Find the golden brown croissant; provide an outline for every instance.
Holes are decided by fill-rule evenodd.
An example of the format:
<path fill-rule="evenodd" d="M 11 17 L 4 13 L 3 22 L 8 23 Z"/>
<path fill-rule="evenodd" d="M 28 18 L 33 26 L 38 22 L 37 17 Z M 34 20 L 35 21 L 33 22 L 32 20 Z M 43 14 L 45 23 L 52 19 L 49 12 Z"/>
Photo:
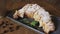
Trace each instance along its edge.
<path fill-rule="evenodd" d="M 47 11 L 44 10 L 46 9 L 44 9 L 38 5 L 36 4 L 28 4 L 26 5 L 21 9 L 15 12 L 15 15 L 14 13 L 13 17 L 17 17 L 18 14 L 18 16 L 23 18 L 24 17 L 24 13 L 28 18 L 32 18 L 37 21 L 38 21 L 40 25 L 39 26 L 39 27 L 43 27 L 44 32 L 48 33 L 47 34 L 51 31 L 54 31 L 55 29 L 54 23 L 52 21 L 50 15 Z"/>

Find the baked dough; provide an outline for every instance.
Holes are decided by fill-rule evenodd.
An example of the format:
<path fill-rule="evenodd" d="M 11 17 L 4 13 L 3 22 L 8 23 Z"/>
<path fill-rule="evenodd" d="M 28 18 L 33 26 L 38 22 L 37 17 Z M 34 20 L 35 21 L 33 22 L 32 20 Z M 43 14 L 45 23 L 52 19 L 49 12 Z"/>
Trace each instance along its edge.
<path fill-rule="evenodd" d="M 50 31 L 54 31 L 55 29 L 54 23 L 52 21 L 50 16 L 52 16 L 48 13 L 50 12 L 48 12 L 43 8 L 36 4 L 29 4 L 25 5 L 22 9 L 19 9 L 19 10 L 15 12 L 14 17 L 16 17 L 16 15 L 18 15 L 18 16 L 23 18 L 24 17 L 24 13 L 28 18 L 33 18 L 34 20 L 39 22 L 40 26 L 39 24 L 39 27 L 42 27 L 44 31 L 44 32 L 48 34 Z M 19 14 L 17 14 L 17 13 L 18 13 Z"/>

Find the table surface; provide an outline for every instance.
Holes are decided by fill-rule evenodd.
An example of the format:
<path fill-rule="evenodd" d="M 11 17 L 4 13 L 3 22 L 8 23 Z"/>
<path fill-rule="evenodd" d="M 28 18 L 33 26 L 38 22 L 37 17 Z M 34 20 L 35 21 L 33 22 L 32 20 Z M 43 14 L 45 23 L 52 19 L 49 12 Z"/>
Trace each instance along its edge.
<path fill-rule="evenodd" d="M 60 5 L 60 0 L 37 0 L 39 1 L 35 0 L 17 0 L 19 1 L 15 0 L 0 0 L 0 14 L 3 15 L 5 15 L 2 13 L 6 13 L 7 10 L 11 10 L 20 8 L 24 6 L 25 4 L 30 3 L 35 3 L 41 6 L 45 9 L 47 10 L 45 11 L 49 11 L 52 15 L 59 16 L 60 17 L 59 13 L 60 15 L 60 7 L 59 9 Z"/>

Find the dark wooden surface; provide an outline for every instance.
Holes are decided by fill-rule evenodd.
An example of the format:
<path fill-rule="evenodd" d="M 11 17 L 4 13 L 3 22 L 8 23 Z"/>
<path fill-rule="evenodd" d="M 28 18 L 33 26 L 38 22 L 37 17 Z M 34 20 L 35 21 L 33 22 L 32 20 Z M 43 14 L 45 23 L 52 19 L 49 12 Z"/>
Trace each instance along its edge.
<path fill-rule="evenodd" d="M 60 0 L 48 0 L 46 1 L 60 8 Z"/>
<path fill-rule="evenodd" d="M 17 9 L 24 6 L 25 4 L 30 3 L 36 3 L 43 7 L 52 14 L 58 16 L 60 16 L 59 13 L 60 15 L 60 7 L 59 9 L 60 5 L 60 1 L 58 0 L 37 0 L 39 1 L 35 0 L 17 0 L 19 1 L 15 0 L 0 0 L 0 16 L 1 14 L 4 15 L 3 12 L 4 14 L 6 10 L 10 10 Z"/>
<path fill-rule="evenodd" d="M 2 13 L 2 15 L 5 15 L 3 13 L 5 13 L 5 11 L 10 10 L 17 9 L 23 7 L 25 4 L 30 3 L 35 3 L 39 5 L 45 9 L 47 10 L 45 11 L 49 11 L 52 15 L 59 16 L 60 17 L 59 13 L 60 15 L 60 7 L 59 9 L 60 5 L 60 0 L 17 0 L 19 1 L 15 0 L 0 0 L 0 15 Z"/>
<path fill-rule="evenodd" d="M 46 11 L 49 11 L 52 15 L 59 16 L 60 17 L 60 8 L 59 7 L 60 7 L 60 1 L 59 0 L 31 0 L 31 1 L 27 1 L 27 0 L 18 0 L 18 1 L 17 0 L 0 0 L 0 15 L 5 15 L 7 10 L 13 10 L 13 9 L 17 9 L 23 7 L 25 4 L 27 4 L 27 3 L 36 3 L 41 6 L 45 9 L 46 9 Z M 14 34 L 18 34 L 21 33 L 21 34 L 39 34 L 29 29 L 23 27 L 21 27 L 20 30 L 16 30 L 14 32 L 10 32 L 9 34 L 13 34 L 14 33 Z M 20 32 L 18 33 L 18 31 Z M 0 20 L 1 20 L 1 19 Z M 10 20 L 9 20 L 10 21 Z M 1 23 L 1 22 L 0 23 Z M 8 34 L 8 33 L 7 33 Z"/>
<path fill-rule="evenodd" d="M 59 16 L 60 16 L 59 13 L 60 15 L 60 9 L 59 11 L 60 8 L 58 8 L 59 4 L 57 2 L 59 1 L 55 0 L 57 1 L 51 0 L 47 1 L 49 0 L 44 1 L 46 0 L 29 0 L 31 1 L 27 0 L 17 0 L 19 1 L 15 0 L 8 0 L 7 2 L 6 9 L 9 10 L 17 9 L 23 7 L 25 4 L 30 3 L 35 3 L 39 5 L 45 9 L 47 10 L 45 11 L 49 11 L 52 15 Z"/>

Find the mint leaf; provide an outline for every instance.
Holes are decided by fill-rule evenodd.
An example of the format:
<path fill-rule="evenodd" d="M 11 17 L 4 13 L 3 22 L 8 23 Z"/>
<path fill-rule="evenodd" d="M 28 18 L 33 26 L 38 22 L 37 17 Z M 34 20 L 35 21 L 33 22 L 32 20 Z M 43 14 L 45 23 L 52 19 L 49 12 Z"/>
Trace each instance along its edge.
<path fill-rule="evenodd" d="M 37 26 L 35 25 L 39 22 L 35 21 L 32 21 L 31 24 L 31 26 Z"/>

